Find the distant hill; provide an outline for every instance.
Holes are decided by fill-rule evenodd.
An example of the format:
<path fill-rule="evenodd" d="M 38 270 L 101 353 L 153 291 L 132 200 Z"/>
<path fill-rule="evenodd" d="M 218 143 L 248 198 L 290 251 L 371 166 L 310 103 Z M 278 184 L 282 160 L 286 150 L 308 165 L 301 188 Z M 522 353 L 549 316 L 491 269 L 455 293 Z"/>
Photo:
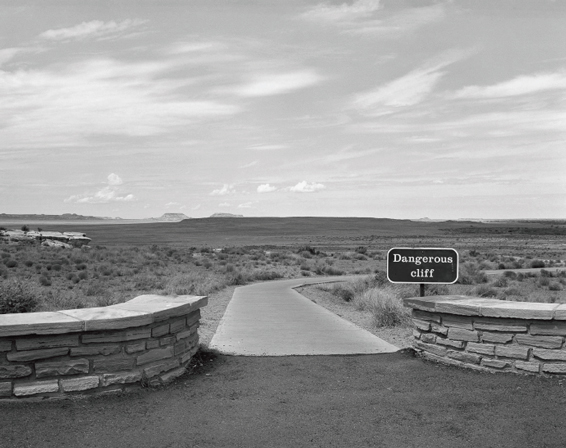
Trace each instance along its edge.
<path fill-rule="evenodd" d="M 216 213 L 212 215 L 211 214 L 210 218 L 241 218 L 245 217 L 243 215 L 239 215 L 228 213 Z"/>
<path fill-rule="evenodd" d="M 191 219 L 191 218 L 182 213 L 166 213 L 161 216 L 161 217 L 157 218 L 153 218 L 151 219 L 160 222 L 178 222 L 187 219 Z"/>
<path fill-rule="evenodd" d="M 0 221 L 84 221 L 107 220 L 120 220 L 121 218 L 100 217 L 90 216 L 85 216 L 72 213 L 67 213 L 60 215 L 31 214 L 12 214 L 0 213 Z"/>

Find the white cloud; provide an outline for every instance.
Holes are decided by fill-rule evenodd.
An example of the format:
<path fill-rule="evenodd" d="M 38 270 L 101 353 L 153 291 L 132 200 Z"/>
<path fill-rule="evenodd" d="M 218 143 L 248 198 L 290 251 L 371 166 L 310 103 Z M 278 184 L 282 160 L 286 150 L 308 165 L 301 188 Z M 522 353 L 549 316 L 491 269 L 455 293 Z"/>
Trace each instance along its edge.
<path fill-rule="evenodd" d="M 108 184 L 112 186 L 115 186 L 123 184 L 123 180 L 116 174 L 115 173 L 111 173 L 108 177 Z"/>
<path fill-rule="evenodd" d="M 313 182 L 311 183 L 305 182 L 307 181 L 303 181 L 298 183 L 294 186 L 293 187 L 289 187 L 289 191 L 303 193 L 310 193 L 322 190 L 326 188 L 323 184 Z"/>
<path fill-rule="evenodd" d="M 254 166 L 258 164 L 259 163 L 256 159 L 255 161 L 253 161 L 247 164 L 241 166 L 239 167 L 243 169 L 245 168 L 249 168 Z"/>
<path fill-rule="evenodd" d="M 120 202 L 128 202 L 133 201 L 137 198 L 132 194 L 120 195 L 118 193 L 118 186 L 123 184 L 123 180 L 118 175 L 111 173 L 108 177 L 108 185 L 93 194 L 91 193 L 87 193 L 79 195 L 72 195 L 63 201 L 65 202 L 84 203 L 97 203 Z"/>
<path fill-rule="evenodd" d="M 391 112 L 393 108 L 408 106 L 412 106 L 422 102 L 431 93 L 438 82 L 445 73 L 440 70 L 462 58 L 468 53 L 453 51 L 440 56 L 437 60 L 433 60 L 399 78 L 389 82 L 373 90 L 361 93 L 356 95 L 352 103 L 353 107 L 363 112 L 378 113 L 378 114 Z"/>
<path fill-rule="evenodd" d="M 393 2 L 381 8 L 380 0 L 359 0 L 349 4 L 344 3 L 340 5 L 319 4 L 302 14 L 301 18 L 321 24 L 328 24 L 340 27 L 347 34 L 364 34 L 373 36 L 378 35 L 382 37 L 394 37 L 411 32 L 424 25 L 443 19 L 445 15 L 445 7 L 441 4 L 433 4 L 428 6 L 420 5 L 413 7 L 402 6 L 401 8 Z"/>
<path fill-rule="evenodd" d="M 288 147 L 287 145 L 279 144 L 264 144 L 262 145 L 255 145 L 250 147 L 249 149 L 261 151 L 270 151 L 282 149 L 287 149 Z"/>
<path fill-rule="evenodd" d="M 250 81 L 234 89 L 234 91 L 237 95 L 245 97 L 257 97 L 284 94 L 296 90 L 308 87 L 319 83 L 323 78 L 313 70 L 303 70 L 285 73 L 274 73 L 254 74 Z"/>
<path fill-rule="evenodd" d="M 0 66 L 12 59 L 15 55 L 22 51 L 22 49 L 18 48 L 3 48 L 5 49 L 0 49 Z"/>
<path fill-rule="evenodd" d="M 238 205 L 237 208 L 241 209 L 248 208 L 253 208 L 253 202 L 246 202 L 248 203 L 243 203 Z"/>
<path fill-rule="evenodd" d="M 174 207 L 179 207 L 181 204 L 177 202 L 172 201 L 165 204 L 166 209 L 167 208 Z M 183 208 L 182 206 L 181 208 Z"/>
<path fill-rule="evenodd" d="M 95 20 L 89 22 L 85 22 L 68 28 L 50 29 L 40 34 L 39 37 L 44 39 L 51 40 L 83 39 L 89 37 L 105 37 L 111 35 L 116 35 L 134 27 L 144 24 L 147 21 L 138 19 L 127 19 L 121 22 L 110 21 L 106 22 Z"/>
<path fill-rule="evenodd" d="M 441 20 L 445 17 L 444 5 L 439 4 L 426 7 L 420 7 L 410 8 L 388 16 L 381 19 L 364 21 L 357 24 L 349 29 L 347 33 L 354 34 L 364 34 L 372 36 L 378 35 L 381 37 L 394 37 L 411 32 L 424 25 Z"/>
<path fill-rule="evenodd" d="M 262 184 L 257 187 L 257 192 L 260 193 L 267 193 L 275 191 L 277 188 L 268 184 Z"/>
<path fill-rule="evenodd" d="M 559 73 L 544 73 L 532 75 L 520 76 L 510 80 L 489 86 L 467 86 L 457 91 L 454 95 L 455 98 L 473 99 L 480 98 L 494 98 L 509 97 L 529 94 L 552 90 L 562 90 L 566 89 L 566 73 L 561 72 Z"/>
<path fill-rule="evenodd" d="M 239 107 L 208 99 L 196 99 L 188 93 L 180 94 L 178 90 L 193 83 L 190 77 L 173 79 L 165 75 L 176 67 L 174 63 L 166 61 L 125 62 L 109 59 L 96 58 L 69 65 L 63 69 L 59 67 L 36 70 L 0 71 L 0 138 L 5 147 L 38 146 L 72 146 L 83 145 L 86 138 L 92 135 L 103 135 L 148 136 L 161 134 L 193 123 L 200 120 L 225 116 L 239 112 Z"/>
<path fill-rule="evenodd" d="M 222 207 L 230 207 L 230 204 L 226 202 L 222 203 L 221 203 L 217 206 Z"/>
<path fill-rule="evenodd" d="M 216 196 L 220 196 L 232 194 L 235 194 L 234 185 L 224 184 L 222 188 L 213 190 L 210 194 L 211 195 Z"/>
<path fill-rule="evenodd" d="M 358 0 L 350 5 L 345 3 L 338 5 L 319 4 L 302 14 L 302 18 L 309 20 L 320 22 L 336 23 L 342 21 L 349 21 L 357 19 L 364 18 L 369 16 L 379 9 L 380 0 Z"/>

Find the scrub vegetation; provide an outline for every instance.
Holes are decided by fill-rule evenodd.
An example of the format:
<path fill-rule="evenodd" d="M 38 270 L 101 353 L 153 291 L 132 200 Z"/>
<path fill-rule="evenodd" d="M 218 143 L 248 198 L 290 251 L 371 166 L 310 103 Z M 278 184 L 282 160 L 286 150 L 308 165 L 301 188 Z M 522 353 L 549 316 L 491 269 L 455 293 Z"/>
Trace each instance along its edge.
<path fill-rule="evenodd" d="M 45 247 L 32 243 L 18 243 L 0 240 L 0 313 L 44 311 L 101 306 L 122 302 L 142 294 L 185 295 L 209 295 L 231 286 L 283 278 L 363 274 L 367 279 L 358 282 L 321 286 L 346 304 L 373 313 L 377 327 L 406 324 L 405 309 L 398 304 L 403 297 L 418 295 L 418 285 L 389 284 L 385 275 L 387 250 L 393 247 L 451 247 L 458 251 L 460 258 L 460 272 L 458 284 L 427 286 L 426 294 L 459 294 L 519 301 L 566 302 L 566 273 L 553 269 L 563 267 L 566 253 L 561 242 L 562 235 L 544 231 L 546 227 L 556 230 L 558 223 L 528 223 L 528 231 L 506 231 L 510 226 L 499 223 L 492 225 L 457 223 L 418 223 L 407 221 L 334 218 L 270 218 L 244 219 L 189 220 L 171 224 L 155 224 L 74 226 L 67 230 L 78 230 L 93 238 L 93 246 L 69 249 Z M 508 269 L 536 268 L 535 272 L 512 272 Z M 233 245 L 220 245 L 215 242 L 229 240 Z M 540 234 L 533 235 L 532 229 L 538 229 Z M 66 231 L 63 225 L 54 230 Z"/>

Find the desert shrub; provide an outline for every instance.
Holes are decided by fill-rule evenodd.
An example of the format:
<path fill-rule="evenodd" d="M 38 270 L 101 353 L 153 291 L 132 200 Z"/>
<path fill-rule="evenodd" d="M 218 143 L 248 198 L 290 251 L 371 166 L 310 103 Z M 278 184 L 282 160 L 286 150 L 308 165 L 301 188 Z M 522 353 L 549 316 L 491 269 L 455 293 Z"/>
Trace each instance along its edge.
<path fill-rule="evenodd" d="M 9 268 L 14 268 L 18 266 L 18 264 L 16 260 L 12 259 L 9 259 L 4 262 L 5 266 Z"/>
<path fill-rule="evenodd" d="M 512 280 L 517 279 L 518 276 L 517 273 L 516 273 L 512 271 L 505 271 L 503 274 L 503 276 L 507 278 Z"/>
<path fill-rule="evenodd" d="M 37 300 L 33 291 L 27 284 L 17 280 L 13 280 L 0 283 L 0 314 L 33 312 L 37 306 Z"/>
<path fill-rule="evenodd" d="M 541 269 L 540 273 L 541 277 L 553 277 L 553 273 L 545 269 Z"/>
<path fill-rule="evenodd" d="M 155 276 L 151 275 L 136 275 L 134 278 L 134 287 L 139 290 L 144 291 L 157 290 L 161 290 L 165 288 L 165 281 Z"/>
<path fill-rule="evenodd" d="M 544 268 L 545 266 L 545 265 L 544 261 L 536 259 L 532 261 L 531 260 L 530 267 L 533 268 Z"/>
<path fill-rule="evenodd" d="M 41 286 L 43 286 L 47 287 L 52 285 L 52 282 L 50 277 L 43 275 L 40 277 L 39 278 L 39 282 Z"/>
<path fill-rule="evenodd" d="M 550 279 L 547 277 L 545 277 L 541 276 L 538 281 L 538 285 L 542 287 L 544 287 L 549 286 L 550 282 Z"/>
<path fill-rule="evenodd" d="M 508 281 L 507 277 L 502 275 L 497 278 L 492 282 L 492 286 L 497 287 L 507 287 L 508 285 Z"/>
<path fill-rule="evenodd" d="M 559 291 L 563 290 L 563 286 L 560 282 L 556 281 L 552 281 L 548 286 L 548 289 L 551 291 Z"/>
<path fill-rule="evenodd" d="M 425 289 L 425 295 L 429 296 L 440 295 L 448 295 L 449 293 L 449 289 L 447 285 L 441 284 L 435 284 L 433 285 L 428 285 Z"/>
<path fill-rule="evenodd" d="M 354 297 L 354 302 L 358 302 L 357 308 L 367 310 L 371 312 L 374 325 L 377 327 L 387 327 L 406 326 L 410 324 L 411 320 L 409 309 L 404 306 L 398 290 L 392 287 L 388 287 L 373 288 L 366 290 L 362 295 Z"/>
<path fill-rule="evenodd" d="M 29 260 L 26 260 L 24 263 L 25 266 L 28 267 L 32 267 L 33 265 L 33 261 Z"/>
<path fill-rule="evenodd" d="M 82 271 L 78 274 L 78 278 L 81 280 L 86 280 L 88 277 L 88 275 L 86 271 Z"/>
<path fill-rule="evenodd" d="M 512 286 L 510 287 L 509 287 L 504 290 L 504 294 L 507 296 L 521 296 L 523 295 L 520 289 L 516 287 Z"/>
<path fill-rule="evenodd" d="M 256 271 L 252 273 L 251 280 L 263 281 L 283 278 L 283 275 L 277 272 L 273 271 Z"/>
<path fill-rule="evenodd" d="M 84 291 L 85 295 L 88 296 L 99 296 L 103 295 L 107 293 L 107 290 L 105 286 L 102 282 L 98 281 L 91 281 L 88 285 Z"/>
<path fill-rule="evenodd" d="M 301 276 L 307 277 L 312 275 L 311 274 L 309 271 L 307 271 L 301 270 L 300 272 Z"/>
<path fill-rule="evenodd" d="M 346 274 L 342 270 L 335 268 L 331 266 L 326 266 L 322 268 L 323 272 L 325 275 L 334 276 L 340 276 Z"/>
<path fill-rule="evenodd" d="M 466 285 L 470 285 L 487 282 L 487 275 L 481 271 L 477 263 L 473 262 L 467 262 L 461 264 L 459 274 L 458 283 Z"/>
<path fill-rule="evenodd" d="M 470 295 L 474 296 L 483 297 L 495 297 L 498 295 L 498 291 L 494 288 L 491 286 L 483 284 L 480 284 L 475 287 L 470 291 Z"/>
<path fill-rule="evenodd" d="M 330 289 L 325 289 L 328 287 L 324 287 L 320 289 L 326 290 L 335 296 L 346 302 L 350 302 L 354 296 L 354 291 L 346 285 L 342 283 L 336 283 L 331 285 Z"/>

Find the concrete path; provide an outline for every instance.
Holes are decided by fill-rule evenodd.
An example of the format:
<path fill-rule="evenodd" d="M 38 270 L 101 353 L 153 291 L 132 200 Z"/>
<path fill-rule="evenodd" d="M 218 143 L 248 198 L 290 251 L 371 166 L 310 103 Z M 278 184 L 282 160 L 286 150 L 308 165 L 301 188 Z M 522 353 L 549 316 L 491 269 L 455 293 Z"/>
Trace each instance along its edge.
<path fill-rule="evenodd" d="M 319 278 L 287 280 L 262 283 L 237 288 L 234 293 L 209 347 L 224 354 L 252 356 L 323 355 L 364 354 L 389 353 L 397 351 L 398 347 L 392 345 L 307 299 L 292 288 L 307 284 L 335 281 L 345 281 L 344 276 Z"/>

